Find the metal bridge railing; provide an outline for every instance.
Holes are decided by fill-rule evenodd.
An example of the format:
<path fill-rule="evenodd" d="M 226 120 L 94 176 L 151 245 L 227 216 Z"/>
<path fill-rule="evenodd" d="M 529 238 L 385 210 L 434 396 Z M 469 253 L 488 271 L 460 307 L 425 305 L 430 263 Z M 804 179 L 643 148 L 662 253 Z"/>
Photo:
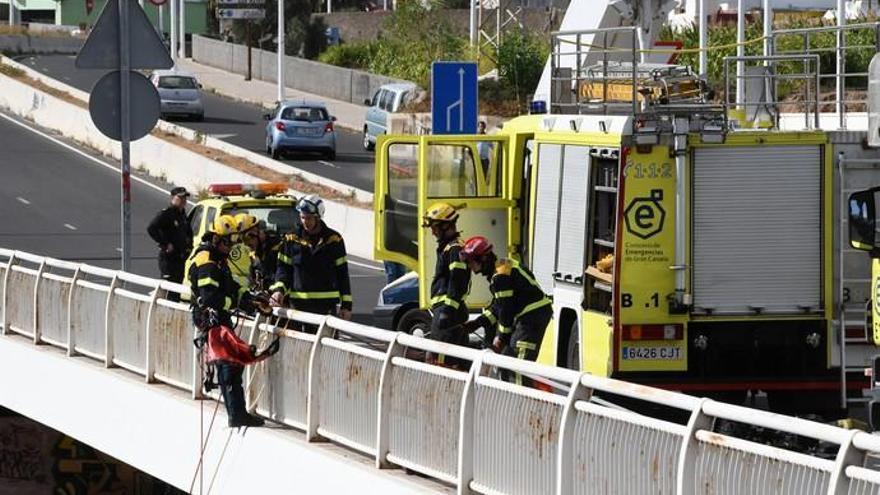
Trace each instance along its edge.
<path fill-rule="evenodd" d="M 520 360 L 387 331 L 330 317 L 279 309 L 273 318 L 241 321 L 244 338 L 262 345 L 275 335 L 281 338 L 281 351 L 272 358 L 247 369 L 249 403 L 260 415 L 303 431 L 309 441 L 330 440 L 369 455 L 379 468 L 404 467 L 458 487 L 459 493 L 571 494 L 576 493 L 722 493 L 863 494 L 880 492 L 880 472 L 869 466 L 868 457 L 880 455 L 880 437 L 799 419 Z M 160 381 L 200 396 L 200 376 L 188 306 L 168 299 L 169 293 L 189 294 L 186 287 L 125 273 L 0 249 L 0 289 L 2 293 L 2 335 L 16 334 L 132 371 L 150 381 Z M 809 439 L 827 446 L 831 457 L 763 444 L 718 428 L 721 423 L 740 423 Z M 442 354 L 471 363 L 462 371 L 425 364 L 421 358 L 424 352 Z M 540 388 L 524 387 L 500 378 L 514 372 L 543 384 Z M 290 329 L 304 324 L 318 326 L 314 335 Z M 627 411 L 620 403 L 639 403 Z"/>

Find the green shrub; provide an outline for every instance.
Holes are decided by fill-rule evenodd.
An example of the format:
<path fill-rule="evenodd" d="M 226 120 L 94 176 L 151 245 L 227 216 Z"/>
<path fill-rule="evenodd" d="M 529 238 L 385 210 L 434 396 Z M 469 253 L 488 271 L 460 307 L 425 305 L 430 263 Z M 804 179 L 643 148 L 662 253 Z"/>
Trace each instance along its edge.
<path fill-rule="evenodd" d="M 502 40 L 497 51 L 497 66 L 500 80 L 504 85 L 512 90 L 516 100 L 522 102 L 528 94 L 533 92 L 539 81 L 549 54 L 549 47 L 546 41 L 520 30 L 515 30 L 505 35 Z"/>
<path fill-rule="evenodd" d="M 317 58 L 321 62 L 342 67 L 357 69 L 365 69 L 369 66 L 369 62 L 377 48 L 375 43 L 370 43 L 358 42 L 356 43 L 346 43 L 329 47 Z"/>

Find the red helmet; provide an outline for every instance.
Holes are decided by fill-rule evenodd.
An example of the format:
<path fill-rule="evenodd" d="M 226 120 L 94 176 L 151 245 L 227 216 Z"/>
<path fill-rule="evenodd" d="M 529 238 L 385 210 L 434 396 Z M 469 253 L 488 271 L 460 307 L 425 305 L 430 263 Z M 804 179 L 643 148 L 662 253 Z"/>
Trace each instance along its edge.
<path fill-rule="evenodd" d="M 463 247 L 460 252 L 460 258 L 465 261 L 480 258 L 488 253 L 492 252 L 493 247 L 487 238 L 482 236 L 475 236 L 466 240 Z"/>

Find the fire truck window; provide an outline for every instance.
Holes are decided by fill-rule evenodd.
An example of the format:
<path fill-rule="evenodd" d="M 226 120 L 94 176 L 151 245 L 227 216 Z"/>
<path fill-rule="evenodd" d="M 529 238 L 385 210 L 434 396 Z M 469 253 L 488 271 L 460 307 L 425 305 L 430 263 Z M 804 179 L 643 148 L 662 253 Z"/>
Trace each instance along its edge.
<path fill-rule="evenodd" d="M 418 258 L 417 245 L 418 222 L 417 218 L 418 168 L 418 145 L 407 143 L 395 143 L 390 146 L 388 152 L 387 174 L 388 180 L 388 192 L 384 201 L 384 244 L 386 249 Z"/>
<path fill-rule="evenodd" d="M 475 146 L 454 144 L 430 144 L 428 150 L 427 158 L 428 186 L 427 196 L 431 198 L 474 197 L 478 196 L 476 173 L 476 160 L 478 153 Z"/>

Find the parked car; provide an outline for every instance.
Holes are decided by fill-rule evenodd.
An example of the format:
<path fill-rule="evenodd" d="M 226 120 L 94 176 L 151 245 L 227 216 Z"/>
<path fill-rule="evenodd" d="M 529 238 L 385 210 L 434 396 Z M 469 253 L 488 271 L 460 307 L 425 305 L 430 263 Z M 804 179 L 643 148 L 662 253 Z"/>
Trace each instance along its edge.
<path fill-rule="evenodd" d="M 418 273 L 411 271 L 380 289 L 378 303 L 373 311 L 374 324 L 379 327 L 403 332 L 422 337 L 426 335 L 430 328 L 431 316 L 428 312 L 419 308 L 419 286 Z"/>
<path fill-rule="evenodd" d="M 266 152 L 276 160 L 285 152 L 320 152 L 329 160 L 336 160 L 336 132 L 334 127 L 335 117 L 330 115 L 324 103 L 312 101 L 297 100 L 282 102 L 271 112 L 264 115 L 265 120 L 269 121 L 266 127 Z"/>
<path fill-rule="evenodd" d="M 163 118 L 171 115 L 189 117 L 199 121 L 204 120 L 204 108 L 201 91 L 201 87 L 194 75 L 184 72 L 173 70 L 160 70 L 152 73 L 150 80 L 157 89 L 160 97 L 160 113 Z"/>
<path fill-rule="evenodd" d="M 417 272 L 411 271 L 396 280 L 386 285 L 380 290 L 377 304 L 373 310 L 374 325 L 378 327 L 405 333 L 419 337 L 427 337 L 431 327 L 432 316 L 430 312 L 419 307 L 419 280 Z M 484 344 L 485 331 L 481 328 L 469 335 L 469 346 L 475 348 L 482 348 Z M 480 313 L 471 313 L 468 318 L 472 320 L 478 317 Z"/>
<path fill-rule="evenodd" d="M 411 83 L 394 83 L 381 86 L 376 92 L 371 99 L 366 99 L 365 103 L 368 107 L 366 113 L 363 134 L 363 146 L 366 151 L 374 149 L 377 136 L 388 132 L 388 114 L 398 112 L 413 94 L 418 86 Z"/>

